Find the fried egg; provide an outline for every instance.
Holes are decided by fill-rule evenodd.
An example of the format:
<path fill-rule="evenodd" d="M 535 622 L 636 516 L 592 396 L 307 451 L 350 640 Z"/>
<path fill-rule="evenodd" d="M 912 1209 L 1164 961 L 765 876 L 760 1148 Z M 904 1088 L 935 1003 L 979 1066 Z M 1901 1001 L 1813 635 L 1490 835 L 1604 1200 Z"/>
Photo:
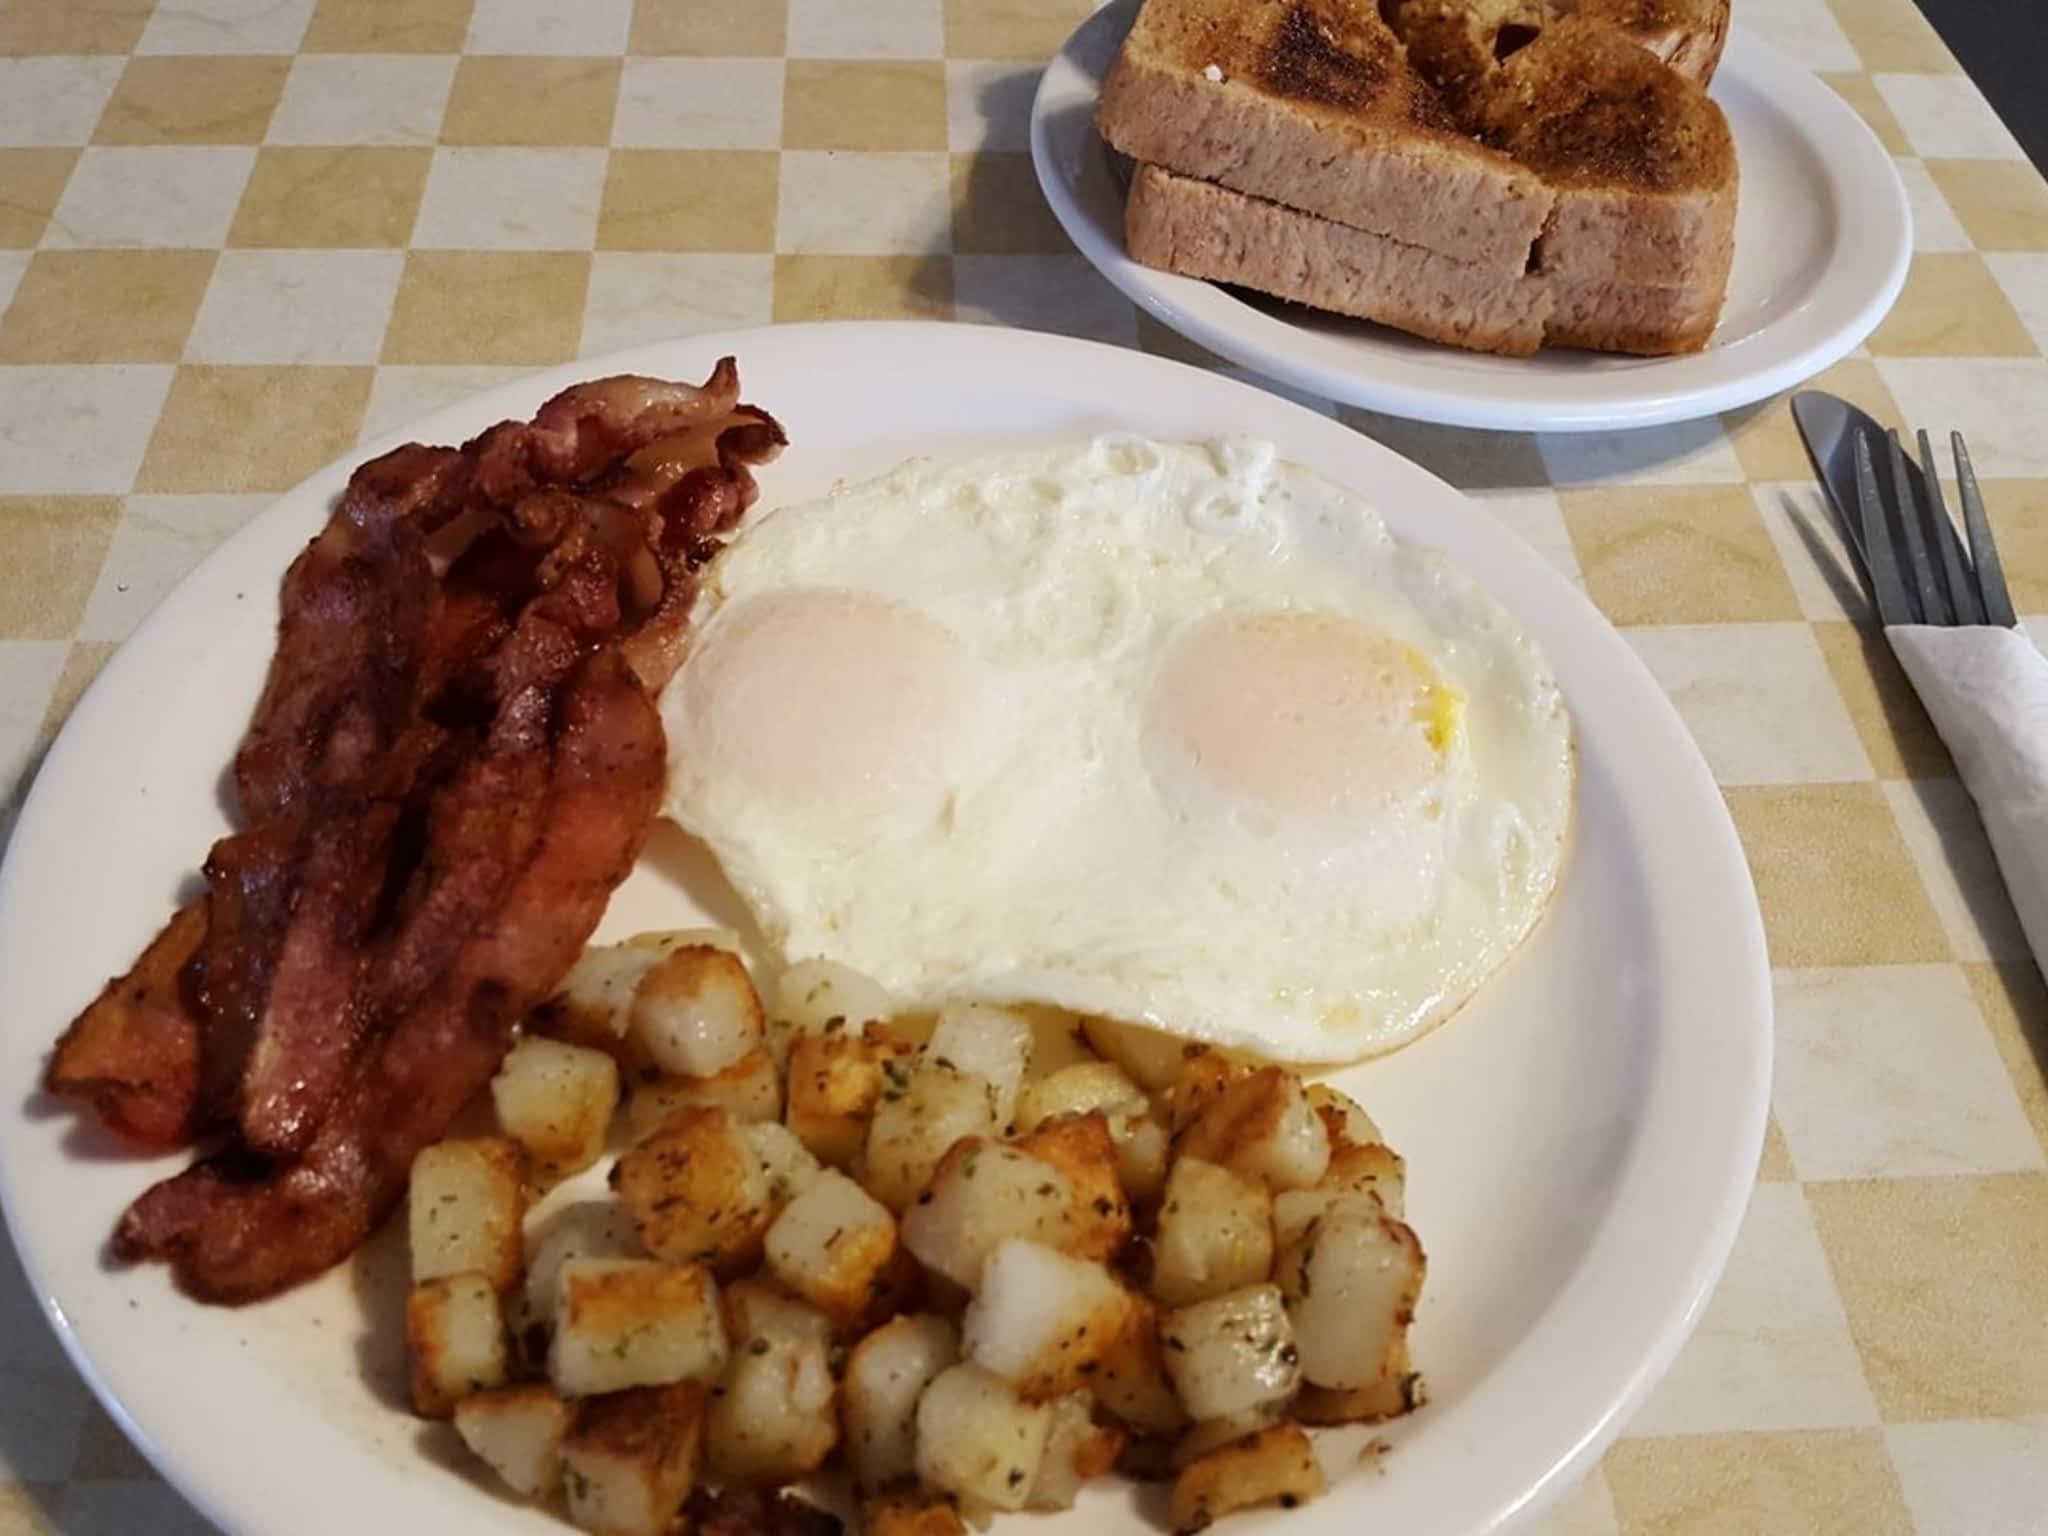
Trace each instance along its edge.
<path fill-rule="evenodd" d="M 912 1009 L 963 999 L 1037 1002 L 1139 1023 L 1281 1061 L 1343 1061 L 1398 1046 L 1453 1010 L 1530 932 L 1557 881 L 1571 814 L 1573 760 L 1569 719 L 1547 664 L 1506 612 L 1437 553 L 1395 540 L 1368 503 L 1254 442 L 1165 443 L 1118 435 L 970 460 L 915 459 L 882 478 L 758 517 L 706 573 L 688 657 L 661 701 L 671 749 L 666 813 L 706 842 L 784 960 L 825 956 L 873 976 Z"/>

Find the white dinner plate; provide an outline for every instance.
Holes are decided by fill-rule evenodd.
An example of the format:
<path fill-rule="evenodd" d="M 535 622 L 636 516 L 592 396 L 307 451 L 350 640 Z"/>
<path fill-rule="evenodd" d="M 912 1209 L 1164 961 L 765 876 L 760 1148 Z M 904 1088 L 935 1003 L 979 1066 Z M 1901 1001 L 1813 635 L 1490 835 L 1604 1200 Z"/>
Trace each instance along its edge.
<path fill-rule="evenodd" d="M 1583 596 L 1543 560 L 1445 484 L 1361 435 L 1255 388 L 1136 352 L 1017 331 L 907 324 L 784 327 L 665 343 L 513 383 L 431 417 L 405 436 L 454 443 L 584 377 L 626 370 L 697 380 L 722 352 L 738 356 L 747 394 L 783 419 L 794 446 L 761 476 L 767 504 L 807 497 L 919 453 L 961 453 L 1118 427 L 1169 438 L 1251 433 L 1376 503 L 1398 535 L 1444 549 L 1512 609 L 1550 656 L 1575 717 L 1581 768 L 1573 843 L 1553 908 L 1522 951 L 1464 1012 L 1409 1049 L 1341 1074 L 1407 1159 L 1409 1212 L 1431 1259 L 1412 1345 L 1433 1401 L 1383 1435 L 1391 1450 L 1375 1465 L 1361 1459 L 1358 1432 L 1329 1438 L 1333 1494 L 1293 1514 L 1242 1520 L 1233 1528 L 1331 1536 L 1366 1528 L 1427 1536 L 1496 1532 L 1548 1499 L 1590 1462 L 1670 1361 L 1717 1277 L 1738 1226 L 1762 1140 L 1770 1053 L 1770 994 L 1760 918 L 1738 842 L 1706 765 L 1647 671 Z M 365 1529 L 484 1536 L 560 1531 L 552 1517 L 494 1496 L 446 1439 L 400 1407 L 403 1234 L 291 1295 L 243 1311 L 202 1308 L 178 1297 L 161 1267 L 109 1268 L 102 1245 L 123 1205 L 182 1160 L 129 1158 L 35 1090 L 52 1038 L 160 924 L 226 819 L 221 780 L 272 653 L 278 579 L 359 460 L 405 439 L 394 436 L 311 478 L 237 533 L 182 583 L 103 670 L 47 757 L 0 871 L 0 1051 L 11 1107 L 0 1119 L 0 1194 L 31 1281 L 79 1368 L 157 1466 L 209 1515 L 237 1536 L 359 1536 Z M 660 837 L 605 916 L 609 935 L 729 917 L 735 902 L 702 852 L 677 834 Z M 1116 1532 L 1150 1530 L 1126 1487 L 1098 1484 L 1075 1515 L 1000 1530 Z"/>
<path fill-rule="evenodd" d="M 1070 239 L 1111 282 L 1160 321 L 1234 362 L 1306 392 L 1402 417 L 1487 429 L 1569 431 L 1620 428 L 1691 419 L 1754 402 L 1807 379 L 1859 345 L 1897 298 L 1911 259 L 1911 223 L 1905 192 L 1889 155 L 1859 117 L 1821 81 L 1737 25 L 1712 87 L 1734 134 L 1741 171 L 1735 257 L 1721 325 L 1707 350 L 1687 357 L 1637 358 L 1560 350 L 1521 359 L 1462 351 L 1387 329 L 1144 266 L 1126 256 L 1123 238 L 1124 183 L 1117 159 L 1092 126 L 1099 86 L 1137 10 L 1136 0 L 1116 0 L 1084 22 L 1045 71 L 1034 102 L 1030 143 L 1041 187 Z"/>

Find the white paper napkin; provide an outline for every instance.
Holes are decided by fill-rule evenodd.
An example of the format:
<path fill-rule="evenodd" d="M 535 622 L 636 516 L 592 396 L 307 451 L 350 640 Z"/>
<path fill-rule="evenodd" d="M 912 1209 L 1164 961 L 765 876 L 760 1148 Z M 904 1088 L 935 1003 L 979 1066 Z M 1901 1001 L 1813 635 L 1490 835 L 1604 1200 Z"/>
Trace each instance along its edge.
<path fill-rule="evenodd" d="M 1988 626 L 1937 627 L 1902 624 L 1885 630 L 1895 653 L 1957 765 L 1963 783 L 1973 797 L 2037 963 L 2048 975 L 2048 661 L 2019 630 Z"/>

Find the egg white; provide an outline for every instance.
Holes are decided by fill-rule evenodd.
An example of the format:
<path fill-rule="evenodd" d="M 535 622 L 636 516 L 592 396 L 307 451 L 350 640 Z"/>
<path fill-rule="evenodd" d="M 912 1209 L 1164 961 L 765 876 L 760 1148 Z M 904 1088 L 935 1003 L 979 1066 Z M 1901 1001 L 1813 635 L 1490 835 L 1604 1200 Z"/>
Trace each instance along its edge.
<path fill-rule="evenodd" d="M 872 975 L 913 1008 L 965 997 L 1046 1002 L 1291 1061 L 1346 1060 L 1400 1045 L 1458 1006 L 1533 927 L 1557 880 L 1570 820 L 1573 771 L 1569 718 L 1541 656 L 1504 610 L 1437 554 L 1394 540 L 1370 505 L 1251 441 L 1181 444 L 1115 436 L 970 460 L 916 460 L 877 480 L 759 517 L 707 573 L 689 657 L 662 699 L 672 761 L 667 813 L 708 843 L 784 959 L 825 955 Z"/>

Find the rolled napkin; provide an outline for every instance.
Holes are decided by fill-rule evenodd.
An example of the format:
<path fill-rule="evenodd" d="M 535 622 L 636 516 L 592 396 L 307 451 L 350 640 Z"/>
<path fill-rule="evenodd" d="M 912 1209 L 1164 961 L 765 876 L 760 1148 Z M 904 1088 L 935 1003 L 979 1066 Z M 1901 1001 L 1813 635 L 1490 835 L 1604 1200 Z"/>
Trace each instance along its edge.
<path fill-rule="evenodd" d="M 1884 632 L 1957 766 L 1962 782 L 1975 801 L 2003 877 L 2037 963 L 2048 975 L 2048 660 L 2020 630 L 1981 625 L 1956 627 L 1895 625 Z"/>

